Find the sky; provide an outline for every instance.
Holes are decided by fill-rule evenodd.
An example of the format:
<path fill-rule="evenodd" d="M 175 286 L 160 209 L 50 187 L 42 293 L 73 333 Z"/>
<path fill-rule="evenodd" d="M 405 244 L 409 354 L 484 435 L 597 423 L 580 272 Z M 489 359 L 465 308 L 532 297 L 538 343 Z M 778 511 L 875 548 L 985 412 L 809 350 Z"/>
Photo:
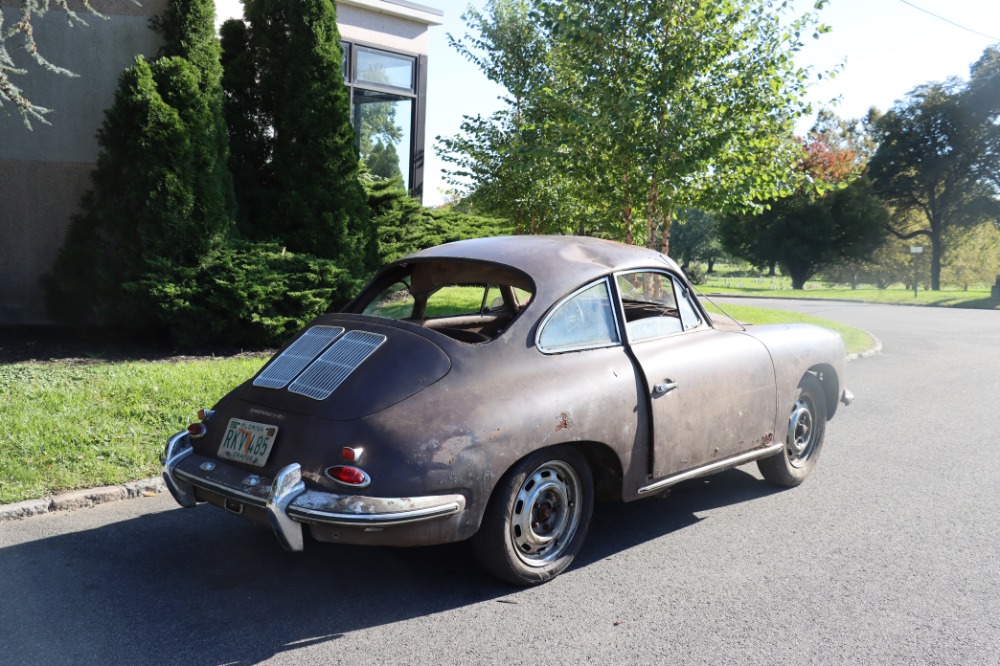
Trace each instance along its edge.
<path fill-rule="evenodd" d="M 808 44 L 799 55 L 799 64 L 823 72 L 844 64 L 836 78 L 817 81 L 810 91 L 810 101 L 816 106 L 839 100 L 833 110 L 842 117 L 862 117 L 872 105 L 885 111 L 918 85 L 954 76 L 968 79 L 969 68 L 989 45 L 1000 41 L 1000 0 L 831 0 L 820 13 L 821 20 L 833 30 Z M 470 4 L 481 9 L 486 0 L 415 0 L 421 4 L 444 10 L 443 25 L 430 27 L 428 45 L 428 93 L 423 204 L 433 206 L 446 202 L 448 186 L 441 175 L 444 164 L 434 151 L 434 137 L 457 135 L 464 115 L 488 114 L 500 107 L 498 99 L 504 92 L 448 45 L 447 34 L 462 36 L 466 29 L 460 16 Z M 791 0 L 797 15 L 813 9 L 811 0 Z M 239 7 L 237 0 L 217 0 L 220 15 L 228 5 Z M 811 123 L 806 119 L 799 127 L 804 133 Z"/>

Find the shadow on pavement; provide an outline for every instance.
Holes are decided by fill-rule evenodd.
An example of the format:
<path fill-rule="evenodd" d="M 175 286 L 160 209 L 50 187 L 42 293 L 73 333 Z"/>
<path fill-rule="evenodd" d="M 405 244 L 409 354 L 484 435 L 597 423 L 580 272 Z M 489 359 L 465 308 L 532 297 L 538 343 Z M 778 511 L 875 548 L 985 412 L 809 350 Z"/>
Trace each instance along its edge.
<path fill-rule="evenodd" d="M 192 510 L 172 509 L 86 531 L 55 536 L 0 550 L 0 629 L 6 662 L 22 664 L 80 663 L 253 664 L 288 650 L 339 639 L 343 634 L 491 601 L 507 602 L 519 591 L 482 574 L 466 544 L 406 549 L 368 548 L 309 543 L 305 552 L 292 555 L 281 550 L 270 532 L 205 505 Z M 680 485 L 668 499 L 598 505 L 586 544 L 573 568 L 586 567 L 639 544 L 669 535 L 699 521 L 698 513 L 763 497 L 777 490 L 744 471 L 734 470 Z"/>

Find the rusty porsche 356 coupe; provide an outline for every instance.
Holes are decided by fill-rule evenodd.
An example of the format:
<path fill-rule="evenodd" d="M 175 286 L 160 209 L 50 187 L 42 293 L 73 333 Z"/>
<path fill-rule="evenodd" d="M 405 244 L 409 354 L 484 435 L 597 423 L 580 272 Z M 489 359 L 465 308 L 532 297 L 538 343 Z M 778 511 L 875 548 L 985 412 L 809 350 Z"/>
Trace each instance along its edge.
<path fill-rule="evenodd" d="M 844 387 L 845 348 L 836 333 L 808 325 L 741 326 L 706 312 L 675 262 L 652 250 L 588 238 L 552 237 L 503 237 L 456 242 L 422 251 L 388 265 L 340 312 L 321 316 L 297 335 L 252 378 L 199 415 L 200 420 L 171 438 L 163 453 L 163 476 L 174 498 L 185 508 L 206 501 L 273 528 L 284 548 L 301 551 L 305 526 L 317 541 L 408 546 L 471 540 L 475 554 L 485 569 L 507 581 L 528 586 L 550 579 L 568 567 L 585 539 L 595 497 L 627 501 L 652 496 L 678 482 L 755 461 L 766 481 L 789 487 L 801 483 L 817 463 L 826 423 L 851 395 Z"/>

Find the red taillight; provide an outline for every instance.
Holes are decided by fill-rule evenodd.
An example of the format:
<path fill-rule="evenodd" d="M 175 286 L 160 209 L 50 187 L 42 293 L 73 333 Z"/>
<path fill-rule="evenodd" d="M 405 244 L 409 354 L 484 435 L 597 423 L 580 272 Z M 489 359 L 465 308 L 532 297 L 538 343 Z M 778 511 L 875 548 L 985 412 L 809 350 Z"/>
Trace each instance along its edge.
<path fill-rule="evenodd" d="M 203 437 L 207 431 L 207 426 L 203 423 L 191 423 L 187 428 L 190 437 L 196 439 Z"/>
<path fill-rule="evenodd" d="M 201 408 L 198 412 L 198 417 L 201 421 L 205 421 L 210 420 L 214 413 L 214 410 Z"/>
<path fill-rule="evenodd" d="M 369 476 L 362 470 L 356 467 L 339 465 L 330 467 L 325 470 L 326 475 L 333 480 L 346 485 L 359 488 L 365 487 L 369 485 L 371 481 Z"/>

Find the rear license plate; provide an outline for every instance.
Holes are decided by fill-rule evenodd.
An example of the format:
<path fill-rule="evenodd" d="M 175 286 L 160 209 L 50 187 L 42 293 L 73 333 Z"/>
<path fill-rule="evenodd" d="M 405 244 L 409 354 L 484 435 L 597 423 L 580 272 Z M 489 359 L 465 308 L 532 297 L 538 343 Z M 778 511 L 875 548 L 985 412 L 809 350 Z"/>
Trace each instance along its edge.
<path fill-rule="evenodd" d="M 278 429 L 276 426 L 257 423 L 233 418 L 229 423 L 218 452 L 219 457 L 257 466 L 263 466 L 266 462 L 275 440 Z"/>

